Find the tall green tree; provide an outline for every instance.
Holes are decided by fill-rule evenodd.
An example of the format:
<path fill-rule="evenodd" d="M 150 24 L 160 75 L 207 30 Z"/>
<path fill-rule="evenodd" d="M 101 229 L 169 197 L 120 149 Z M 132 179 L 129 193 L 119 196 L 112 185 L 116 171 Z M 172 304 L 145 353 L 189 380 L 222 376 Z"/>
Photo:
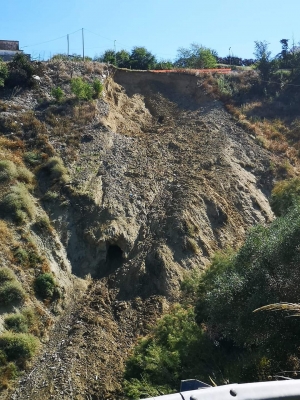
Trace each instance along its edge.
<path fill-rule="evenodd" d="M 256 66 L 259 71 L 260 71 L 261 77 L 263 80 L 268 81 L 276 69 L 277 68 L 276 61 L 271 59 L 271 51 L 269 51 L 269 44 L 265 41 L 255 41 L 255 46 L 254 53 L 256 60 Z"/>
<path fill-rule="evenodd" d="M 101 62 L 108 63 L 115 65 L 115 60 L 116 58 L 115 51 L 111 49 L 107 49 L 100 57 L 95 57 L 94 60 L 97 61 Z"/>
<path fill-rule="evenodd" d="M 216 68 L 217 64 L 217 53 L 213 50 L 197 44 L 196 43 L 192 43 L 189 48 L 179 48 L 177 51 L 177 57 L 175 62 L 175 66 L 182 68 L 205 68 L 203 69 L 210 68 Z"/>
<path fill-rule="evenodd" d="M 117 66 L 121 68 L 130 68 L 130 53 L 127 51 L 123 49 L 116 53 L 116 58 Z"/>
<path fill-rule="evenodd" d="M 136 69 L 145 70 L 154 69 L 157 62 L 155 56 L 144 47 L 134 47 L 131 52 L 130 57 L 130 65 L 132 69 Z"/>

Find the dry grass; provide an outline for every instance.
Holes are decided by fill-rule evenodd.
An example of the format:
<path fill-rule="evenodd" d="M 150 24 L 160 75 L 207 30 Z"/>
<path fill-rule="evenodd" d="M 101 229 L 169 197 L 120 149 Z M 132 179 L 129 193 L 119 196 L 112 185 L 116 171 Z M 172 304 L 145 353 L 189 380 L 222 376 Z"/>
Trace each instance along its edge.
<path fill-rule="evenodd" d="M 12 248 L 15 244 L 14 236 L 12 230 L 5 221 L 1 220 L 0 221 L 0 238 L 1 236 L 0 245 L 0 253 L 2 253 L 5 257 L 6 258 L 12 261 L 13 259 Z"/>
<path fill-rule="evenodd" d="M 292 137 L 295 143 L 298 132 L 298 123 L 295 123 L 290 126 L 287 122 L 279 118 L 271 119 L 263 118 L 262 120 L 261 115 L 265 107 L 261 102 L 255 101 L 253 102 L 249 102 L 239 107 L 238 107 L 231 103 L 225 104 L 225 108 L 238 120 L 241 126 L 256 137 L 256 141 L 263 147 L 275 154 L 283 157 L 282 162 L 278 164 L 274 171 L 276 175 L 283 176 L 293 176 L 299 168 L 300 146 L 300 141 L 293 144 L 290 139 Z"/>

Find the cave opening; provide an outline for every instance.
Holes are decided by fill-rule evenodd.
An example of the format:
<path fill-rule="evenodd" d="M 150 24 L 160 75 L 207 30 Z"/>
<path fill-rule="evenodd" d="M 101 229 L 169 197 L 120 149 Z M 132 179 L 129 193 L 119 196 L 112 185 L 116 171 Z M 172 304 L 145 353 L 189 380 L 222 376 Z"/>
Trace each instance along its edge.
<path fill-rule="evenodd" d="M 109 244 L 107 245 L 106 262 L 106 271 L 109 272 L 113 271 L 117 269 L 122 265 L 123 259 L 123 252 L 120 247 L 114 244 Z"/>

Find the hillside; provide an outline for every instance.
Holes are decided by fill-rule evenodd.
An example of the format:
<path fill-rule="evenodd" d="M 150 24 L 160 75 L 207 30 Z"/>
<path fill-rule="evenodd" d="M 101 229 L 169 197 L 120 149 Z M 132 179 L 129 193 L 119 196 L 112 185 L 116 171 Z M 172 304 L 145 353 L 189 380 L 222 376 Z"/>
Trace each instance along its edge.
<path fill-rule="evenodd" d="M 38 65 L 41 84 L 13 91 L 5 87 L 0 94 L 0 160 L 7 160 L 28 171 L 26 179 L 19 173 L 1 181 L 1 218 L 2 236 L 8 239 L 1 244 L 1 266 L 12 270 L 26 293 L 22 304 L 1 306 L 2 333 L 7 314 L 19 312 L 30 306 L 38 316 L 39 332 L 31 332 L 40 338 L 41 348 L 14 389 L 2 391 L 1 399 L 115 399 L 122 394 L 122 373 L 126 356 L 138 336 L 148 332 L 149 324 L 166 311 L 171 303 L 180 299 L 180 281 L 193 270 L 203 271 L 216 250 L 230 246 L 237 248 L 244 238 L 246 230 L 257 223 L 269 223 L 274 217 L 268 202 L 274 179 L 272 165 L 277 156 L 262 147 L 254 136 L 245 131 L 225 109 L 222 103 L 205 92 L 197 76 L 182 73 L 164 74 L 110 69 L 99 63 L 72 63 L 57 61 Z M 70 79 L 77 76 L 90 83 L 97 78 L 104 83 L 103 97 L 89 101 L 76 100 L 70 90 Z M 60 295 L 46 300 L 34 293 L 34 281 L 42 273 L 53 273 Z M 32 211 L 23 207 L 23 218 L 17 219 L 14 208 L 5 208 L 5 196 L 24 184 Z M 33 249 L 38 258 L 32 263 L 17 255 L 19 247 L 29 254 Z M 66 97 L 60 102 L 54 100 L 50 90 L 56 86 L 61 87 Z"/>

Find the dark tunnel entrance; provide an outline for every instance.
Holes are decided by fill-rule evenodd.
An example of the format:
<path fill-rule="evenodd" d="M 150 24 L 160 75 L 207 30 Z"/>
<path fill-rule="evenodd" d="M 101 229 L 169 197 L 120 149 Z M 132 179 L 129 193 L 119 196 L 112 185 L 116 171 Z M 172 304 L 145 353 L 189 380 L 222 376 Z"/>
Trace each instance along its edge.
<path fill-rule="evenodd" d="M 109 273 L 116 270 L 117 269 L 122 265 L 123 259 L 123 252 L 119 246 L 111 244 L 107 244 L 107 250 L 105 266 L 106 273 Z"/>

